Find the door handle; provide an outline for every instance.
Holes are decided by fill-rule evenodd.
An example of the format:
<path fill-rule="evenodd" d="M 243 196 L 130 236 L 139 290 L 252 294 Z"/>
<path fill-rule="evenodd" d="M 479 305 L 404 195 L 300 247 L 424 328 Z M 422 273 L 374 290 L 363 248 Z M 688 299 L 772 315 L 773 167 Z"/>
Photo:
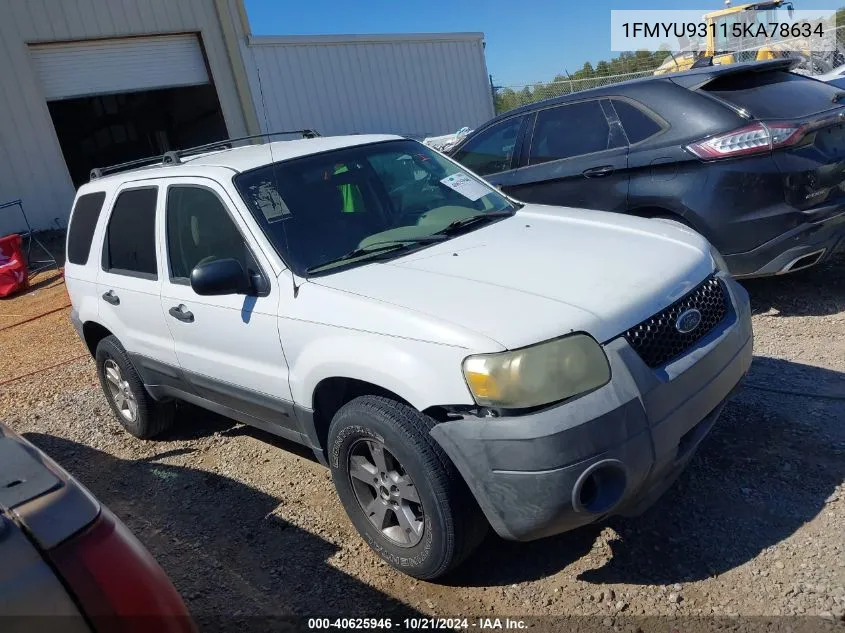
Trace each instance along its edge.
<path fill-rule="evenodd" d="M 120 298 L 115 294 L 113 290 L 110 290 L 102 295 L 103 300 L 112 305 L 116 306 L 120 304 Z"/>
<path fill-rule="evenodd" d="M 178 306 L 174 306 L 169 309 L 169 314 L 175 318 L 181 321 L 185 322 L 190 323 L 194 321 L 194 317 L 193 313 L 187 310 L 185 304 L 181 304 Z"/>
<path fill-rule="evenodd" d="M 588 169 L 582 172 L 582 175 L 588 178 L 597 177 L 603 177 L 612 174 L 616 169 L 611 165 L 605 165 Z"/>

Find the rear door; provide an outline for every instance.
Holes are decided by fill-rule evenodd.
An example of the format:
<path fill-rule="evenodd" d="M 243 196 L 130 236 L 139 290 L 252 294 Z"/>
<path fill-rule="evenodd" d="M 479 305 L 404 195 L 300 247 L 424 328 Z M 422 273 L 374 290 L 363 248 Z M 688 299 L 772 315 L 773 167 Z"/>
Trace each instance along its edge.
<path fill-rule="evenodd" d="M 494 124 L 473 135 L 452 154 L 452 158 L 504 191 L 508 191 L 513 182 L 518 162 L 521 141 L 524 135 L 524 127 L 526 119 L 529 115 L 516 115 Z"/>
<path fill-rule="evenodd" d="M 845 107 L 845 91 L 833 85 L 783 70 L 727 74 L 716 78 L 699 90 L 746 112 L 755 119 L 770 123 L 791 123 L 806 130 L 796 143 L 773 151 L 772 157 L 779 170 L 786 174 L 785 185 L 786 202 L 803 211 L 825 206 L 845 204 Z"/>
<path fill-rule="evenodd" d="M 546 108 L 537 112 L 533 127 L 526 135 L 527 151 L 527 165 L 518 169 L 511 181 L 510 193 L 519 200 L 536 203 L 614 211 L 625 211 L 628 187 L 627 162 L 627 142 L 618 119 L 606 99 L 594 99 Z"/>
<path fill-rule="evenodd" d="M 99 318 L 103 325 L 116 336 L 140 369 L 171 375 L 177 366 L 174 344 L 161 309 L 160 296 L 161 281 L 156 241 L 156 228 L 159 221 L 156 211 L 159 188 L 157 184 L 128 183 L 118 189 L 106 226 L 101 252 L 95 254 L 100 257 L 100 269 L 97 279 L 97 296 L 99 303 Z"/>

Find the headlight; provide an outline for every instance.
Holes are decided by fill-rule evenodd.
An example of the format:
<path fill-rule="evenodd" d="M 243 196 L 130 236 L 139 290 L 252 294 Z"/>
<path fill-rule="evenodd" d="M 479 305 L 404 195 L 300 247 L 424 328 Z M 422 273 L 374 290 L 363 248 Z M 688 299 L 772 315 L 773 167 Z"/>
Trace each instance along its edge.
<path fill-rule="evenodd" d="M 724 259 L 717 249 L 710 243 L 710 254 L 715 266 L 718 271 L 725 272 L 729 272 L 728 267 Z"/>
<path fill-rule="evenodd" d="M 604 351 L 595 340 L 584 334 L 575 334 L 513 351 L 467 357 L 463 363 L 463 371 L 468 386 L 477 404 L 490 407 L 518 409 L 538 406 L 559 401 L 602 386 L 610 380 L 610 368 Z"/>

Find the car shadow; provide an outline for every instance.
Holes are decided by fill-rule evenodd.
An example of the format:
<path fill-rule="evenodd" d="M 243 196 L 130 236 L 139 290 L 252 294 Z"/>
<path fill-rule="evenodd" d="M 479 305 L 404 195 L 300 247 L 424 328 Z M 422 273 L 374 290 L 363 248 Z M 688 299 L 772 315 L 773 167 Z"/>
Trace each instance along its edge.
<path fill-rule="evenodd" d="M 753 559 L 763 550 L 787 538 L 822 511 L 829 496 L 845 477 L 845 373 L 764 357 L 756 357 L 744 388 L 727 404 L 720 419 L 679 480 L 658 502 L 638 518 L 615 518 L 562 535 L 529 543 L 508 543 L 491 535 L 470 562 L 446 579 L 449 584 L 459 586 L 503 585 L 540 579 L 559 572 L 591 550 L 600 531 L 608 524 L 616 533 L 609 543 L 613 555 L 603 567 L 580 573 L 578 579 L 593 583 L 662 584 L 700 580 L 725 572 Z"/>
<path fill-rule="evenodd" d="M 216 473 L 163 462 L 194 448 L 182 448 L 146 459 L 124 460 L 79 443 L 46 434 L 28 433 L 25 437 L 68 470 L 129 526 L 158 560 L 185 599 L 201 630 L 287 630 L 302 630 L 304 622 L 288 620 L 295 616 L 346 617 L 418 617 L 421 613 L 332 566 L 329 559 L 340 550 L 338 546 L 273 514 L 281 500 L 239 481 Z"/>
<path fill-rule="evenodd" d="M 774 312 L 776 316 L 822 316 L 845 312 L 845 253 L 841 253 L 822 265 L 787 275 L 754 279 L 740 280 L 751 296 L 752 314 L 762 314 Z"/>
<path fill-rule="evenodd" d="M 156 442 L 189 441 L 211 436 L 215 434 L 224 437 L 230 437 L 249 436 L 310 461 L 318 462 L 312 450 L 301 444 L 280 437 L 253 427 L 241 424 L 237 421 L 201 408 L 185 402 L 179 402 L 177 406 L 176 423 L 163 433 L 150 440 Z"/>
<path fill-rule="evenodd" d="M 176 420 L 173 425 L 162 433 L 151 439 L 152 442 L 190 441 L 210 436 L 216 434 L 228 434 L 237 429 L 239 424 L 236 420 L 220 415 L 185 402 L 176 402 Z"/>

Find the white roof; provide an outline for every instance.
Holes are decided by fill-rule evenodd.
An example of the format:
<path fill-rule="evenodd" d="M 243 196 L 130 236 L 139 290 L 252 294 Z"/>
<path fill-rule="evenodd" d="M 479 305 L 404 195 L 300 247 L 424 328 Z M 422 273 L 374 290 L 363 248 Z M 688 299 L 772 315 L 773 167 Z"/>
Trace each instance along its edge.
<path fill-rule="evenodd" d="M 178 165 L 166 165 L 156 164 L 106 175 L 82 186 L 96 188 L 98 184 L 112 180 L 135 180 L 139 176 L 146 178 L 174 176 L 197 175 L 197 166 L 226 168 L 238 172 L 242 172 L 272 163 L 337 149 L 390 140 L 403 140 L 404 137 L 393 135 L 362 135 L 332 136 L 280 141 L 258 145 L 248 145 L 186 157 Z"/>
<path fill-rule="evenodd" d="M 365 144 L 391 140 L 399 140 L 404 137 L 394 135 L 349 135 L 345 136 L 333 136 L 280 141 L 258 145 L 249 145 L 187 158 L 182 162 L 192 165 L 205 165 L 225 167 L 241 172 L 272 163 L 317 153 Z"/>

